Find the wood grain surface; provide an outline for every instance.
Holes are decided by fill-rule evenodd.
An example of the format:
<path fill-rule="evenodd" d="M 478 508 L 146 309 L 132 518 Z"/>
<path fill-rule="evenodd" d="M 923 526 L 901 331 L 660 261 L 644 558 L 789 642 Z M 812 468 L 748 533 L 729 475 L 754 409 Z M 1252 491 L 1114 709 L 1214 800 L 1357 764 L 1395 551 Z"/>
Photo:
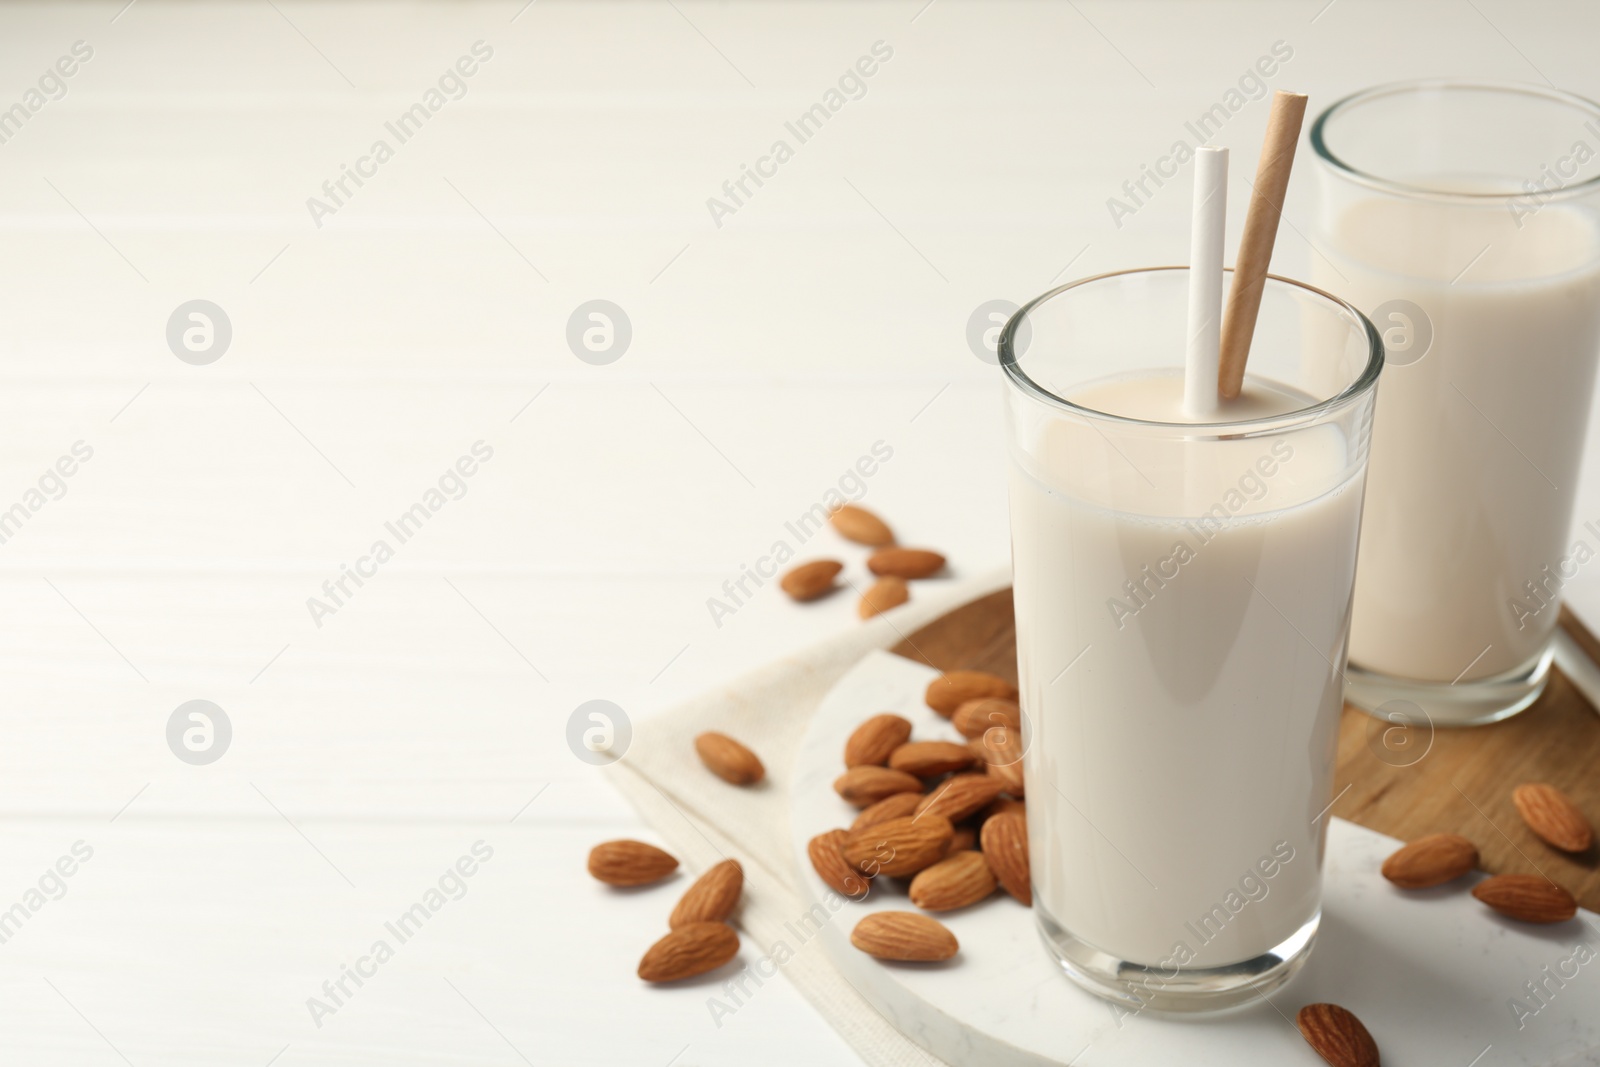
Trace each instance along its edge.
<path fill-rule="evenodd" d="M 1523 782 L 1547 782 L 1565 791 L 1594 822 L 1600 822 L 1600 716 L 1564 676 L 1555 670 L 1544 694 L 1532 707 L 1504 722 L 1471 728 L 1398 727 L 1347 705 L 1341 721 L 1333 812 L 1342 818 L 1407 841 L 1433 832 L 1457 832 L 1477 843 L 1484 872 L 1540 874 L 1569 889 L 1587 909 L 1600 911 L 1600 847 L 1575 856 L 1548 847 L 1528 830 L 1512 805 L 1511 790 Z M 1015 681 L 1017 673 L 1012 593 L 1008 588 L 967 604 L 912 633 L 891 651 L 940 670 L 983 669 Z M 1600 643 L 1571 613 L 1563 610 L 1561 624 L 1592 658 L 1600 652 Z"/>

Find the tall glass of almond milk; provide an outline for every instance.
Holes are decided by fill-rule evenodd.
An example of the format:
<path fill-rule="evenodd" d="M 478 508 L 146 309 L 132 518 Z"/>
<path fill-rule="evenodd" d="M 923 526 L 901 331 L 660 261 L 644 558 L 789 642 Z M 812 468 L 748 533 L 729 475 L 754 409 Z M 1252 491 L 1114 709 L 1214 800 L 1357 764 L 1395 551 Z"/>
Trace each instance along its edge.
<path fill-rule="evenodd" d="M 1464 725 L 1499 720 L 1532 704 L 1546 683 L 1562 587 L 1582 564 L 1569 534 L 1600 340 L 1600 108 L 1589 101 L 1540 87 L 1423 81 L 1370 89 L 1334 104 L 1317 119 L 1312 134 L 1323 188 L 1312 278 L 1369 313 L 1388 342 L 1390 366 L 1379 393 L 1352 629 L 1349 699 L 1397 723 L 1423 712 L 1434 725 Z"/>
<path fill-rule="evenodd" d="M 1308 286 L 1272 276 L 1266 285 L 1243 395 L 1214 422 L 1190 421 L 1182 406 L 1188 269 L 1174 266 L 1097 276 L 1054 289 L 1020 309 L 1001 334 L 999 350 L 1006 375 L 1015 603 L 1035 913 L 1046 945 L 1072 979 L 1131 1010 L 1190 1011 L 1231 1006 L 1287 981 L 1310 951 L 1320 914 L 1321 879 L 1374 391 L 1384 356 L 1376 330 L 1354 307 Z"/>

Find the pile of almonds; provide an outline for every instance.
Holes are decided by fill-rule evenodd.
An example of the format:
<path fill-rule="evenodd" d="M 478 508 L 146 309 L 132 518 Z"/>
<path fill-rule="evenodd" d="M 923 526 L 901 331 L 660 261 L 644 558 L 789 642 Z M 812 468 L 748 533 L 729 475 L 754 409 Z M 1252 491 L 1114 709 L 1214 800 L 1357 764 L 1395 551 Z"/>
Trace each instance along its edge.
<path fill-rule="evenodd" d="M 930 550 L 896 546 L 893 531 L 877 515 L 857 505 L 843 504 L 830 513 L 830 522 L 839 534 L 848 540 L 877 549 L 867 560 L 868 568 L 878 579 L 862 596 L 858 606 L 859 617 L 866 619 L 907 602 L 910 596 L 907 581 L 931 577 L 945 567 L 945 556 Z M 781 577 L 780 586 L 792 599 L 802 602 L 818 599 L 841 587 L 834 582 L 845 566 L 837 560 L 819 559 L 799 564 Z"/>
<path fill-rule="evenodd" d="M 636 971 L 642 980 L 658 983 L 675 981 L 710 972 L 733 959 L 739 949 L 739 936 L 727 922 L 741 897 L 744 871 L 736 860 L 727 859 L 709 868 L 682 896 L 668 918 L 669 933 L 647 949 Z M 631 839 L 600 843 L 589 854 L 588 869 L 592 876 L 611 886 L 630 888 L 653 884 L 669 876 L 678 866 L 677 859 L 657 847 Z"/>
<path fill-rule="evenodd" d="M 1479 862 L 1479 849 L 1470 839 L 1455 833 L 1435 833 L 1416 839 L 1390 855 L 1382 865 L 1381 874 L 1398 887 L 1409 890 L 1431 888 L 1458 879 L 1473 870 Z M 1505 874 L 1488 877 L 1473 888 L 1472 895 L 1498 913 L 1520 921 L 1543 924 L 1567 921 L 1575 916 L 1578 904 L 1570 892 L 1544 877 L 1522 874 Z M 1301 1009 L 1295 1020 L 1305 1040 L 1333 1067 L 1379 1067 L 1377 1045 L 1359 1018 L 1336 1004 L 1313 1004 Z M 1577 805 L 1556 787 L 1543 783 L 1526 783 L 1513 790 L 1513 804 L 1532 832 L 1552 847 L 1571 853 L 1586 853 L 1594 841 L 1593 829 Z"/>
<path fill-rule="evenodd" d="M 848 738 L 842 757 L 846 770 L 834 783 L 836 793 L 862 811 L 850 826 L 814 836 L 806 850 L 819 877 L 842 896 L 863 899 L 875 878 L 907 878 L 910 903 L 926 912 L 945 912 L 976 905 L 1000 889 L 1031 907 L 1018 689 L 998 676 L 979 671 L 954 671 L 933 680 L 925 694 L 926 703 L 952 723 L 964 740 L 912 740 L 912 722 L 888 712 L 867 718 Z M 876 958 L 899 961 L 938 961 L 952 958 L 960 948 L 954 935 L 938 920 L 912 911 L 880 911 L 862 919 L 851 934 L 852 945 Z"/>

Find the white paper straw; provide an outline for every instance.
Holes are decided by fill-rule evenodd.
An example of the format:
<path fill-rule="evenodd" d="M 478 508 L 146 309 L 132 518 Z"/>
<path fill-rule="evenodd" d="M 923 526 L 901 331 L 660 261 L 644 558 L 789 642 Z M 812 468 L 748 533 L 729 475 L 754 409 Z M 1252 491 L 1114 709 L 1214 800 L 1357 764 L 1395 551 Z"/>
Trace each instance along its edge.
<path fill-rule="evenodd" d="M 1203 145 L 1196 151 L 1188 303 L 1188 333 L 1185 366 L 1184 410 L 1190 418 L 1214 419 L 1220 416 L 1218 381 L 1223 283 L 1223 267 L 1228 149 Z"/>

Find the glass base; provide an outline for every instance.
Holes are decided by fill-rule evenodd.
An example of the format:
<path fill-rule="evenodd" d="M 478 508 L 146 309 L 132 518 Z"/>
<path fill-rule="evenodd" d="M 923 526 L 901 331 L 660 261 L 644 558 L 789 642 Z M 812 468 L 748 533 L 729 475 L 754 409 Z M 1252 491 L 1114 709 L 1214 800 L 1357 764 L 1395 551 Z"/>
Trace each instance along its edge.
<path fill-rule="evenodd" d="M 1524 664 L 1502 674 L 1460 683 L 1426 682 L 1369 672 L 1352 661 L 1346 671 L 1346 700 L 1396 728 L 1417 727 L 1429 732 L 1434 726 L 1471 726 L 1501 721 L 1529 707 L 1541 695 L 1547 683 L 1554 652 L 1553 640 L 1543 651 Z"/>
<path fill-rule="evenodd" d="M 1225 1010 L 1257 1000 L 1288 982 L 1308 959 L 1320 921 L 1320 911 L 1279 945 L 1252 959 L 1225 966 L 1208 968 L 1179 968 L 1175 975 L 1167 968 L 1146 966 L 1121 960 L 1073 936 L 1042 907 L 1036 893 L 1033 905 L 1042 939 L 1069 979 L 1096 995 L 1120 1004 L 1131 1013 L 1193 1013 Z"/>

